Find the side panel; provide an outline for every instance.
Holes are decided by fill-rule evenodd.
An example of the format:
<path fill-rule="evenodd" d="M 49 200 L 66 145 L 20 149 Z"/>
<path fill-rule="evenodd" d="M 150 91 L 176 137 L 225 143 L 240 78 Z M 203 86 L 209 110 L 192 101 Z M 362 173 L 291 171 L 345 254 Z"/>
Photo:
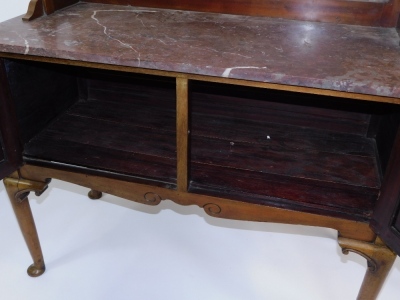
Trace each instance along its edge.
<path fill-rule="evenodd" d="M 380 196 L 373 214 L 373 217 L 371 221 L 371 226 L 374 230 L 384 241 L 387 245 L 399 255 L 400 255 L 400 130 L 398 130 L 385 176 Z"/>
<path fill-rule="evenodd" d="M 0 179 L 1 179 L 13 172 L 22 164 L 21 146 L 18 139 L 16 116 L 10 93 L 5 69 L 4 60 L 0 58 Z"/>
<path fill-rule="evenodd" d="M 66 110 L 74 103 L 78 100 L 78 95 L 77 80 L 71 68 L 50 64 L 43 64 L 26 61 L 14 60 L 3 60 L 7 74 L 8 85 L 13 104 L 15 108 L 19 131 L 19 139 L 23 146 L 45 128 L 60 114 Z"/>

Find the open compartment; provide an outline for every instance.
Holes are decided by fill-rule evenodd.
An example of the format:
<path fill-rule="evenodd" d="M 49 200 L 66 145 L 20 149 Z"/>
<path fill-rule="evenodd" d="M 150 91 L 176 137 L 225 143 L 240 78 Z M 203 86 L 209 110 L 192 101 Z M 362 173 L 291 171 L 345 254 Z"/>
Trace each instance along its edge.
<path fill-rule="evenodd" d="M 191 99 L 190 178 L 189 191 L 192 192 L 237 200 L 365 221 L 369 219 L 378 195 L 398 123 L 398 110 L 394 105 L 263 89 L 238 87 L 229 85 L 194 82 L 192 86 Z"/>
<path fill-rule="evenodd" d="M 24 160 L 32 164 L 47 165 L 74 170 L 79 169 L 89 173 L 121 178 L 127 180 L 172 188 L 176 186 L 176 132 L 175 83 L 174 79 L 110 71 L 16 61 L 7 61 L 9 82 L 16 103 L 22 142 L 24 146 Z"/>

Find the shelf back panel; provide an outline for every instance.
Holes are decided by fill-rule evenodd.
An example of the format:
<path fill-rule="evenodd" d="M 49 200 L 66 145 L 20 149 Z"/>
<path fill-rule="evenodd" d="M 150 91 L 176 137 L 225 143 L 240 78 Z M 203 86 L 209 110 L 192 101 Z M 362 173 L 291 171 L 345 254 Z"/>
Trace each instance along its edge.
<path fill-rule="evenodd" d="M 255 16 L 262 16 L 307 21 L 328 22 L 344 24 L 353 24 L 369 26 L 374 26 L 395 27 L 398 17 L 398 0 L 347 1 L 333 0 L 287 0 L 283 1 L 269 0 L 222 0 L 216 1 L 194 0 L 190 1 L 174 0 L 167 1 L 161 0 L 87 0 L 84 2 L 102 3 L 171 9 L 233 14 Z"/>

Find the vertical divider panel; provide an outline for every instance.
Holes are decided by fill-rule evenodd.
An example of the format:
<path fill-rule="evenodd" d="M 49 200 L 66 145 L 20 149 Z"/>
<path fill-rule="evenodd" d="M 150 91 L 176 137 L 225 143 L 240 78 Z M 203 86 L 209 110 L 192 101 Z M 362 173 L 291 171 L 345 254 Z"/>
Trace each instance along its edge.
<path fill-rule="evenodd" d="M 177 140 L 177 190 L 185 192 L 188 188 L 188 166 L 189 144 L 188 140 L 189 132 L 189 85 L 187 77 L 176 77 L 176 110 L 177 134 L 176 132 Z"/>

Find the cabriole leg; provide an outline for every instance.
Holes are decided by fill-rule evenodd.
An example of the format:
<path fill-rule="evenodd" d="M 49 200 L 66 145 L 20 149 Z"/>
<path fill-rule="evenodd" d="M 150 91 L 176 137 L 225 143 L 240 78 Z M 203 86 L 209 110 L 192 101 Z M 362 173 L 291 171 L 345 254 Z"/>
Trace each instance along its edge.
<path fill-rule="evenodd" d="M 360 255 L 367 259 L 368 267 L 361 287 L 357 299 L 360 300 L 372 300 L 376 299 L 385 280 L 396 258 L 396 254 L 387 247 L 379 237 L 372 243 L 365 242 L 339 237 L 338 241 L 343 253 L 347 254 L 351 251 Z"/>
<path fill-rule="evenodd" d="M 10 200 L 21 230 L 33 260 L 33 264 L 27 270 L 29 276 L 36 277 L 42 275 L 45 270 L 45 266 L 41 249 L 34 221 L 28 199 L 29 192 L 34 191 L 39 196 L 47 188 L 49 181 L 45 182 L 39 182 L 31 181 L 19 178 L 13 178 L 9 177 L 4 179 L 4 183 Z"/>

